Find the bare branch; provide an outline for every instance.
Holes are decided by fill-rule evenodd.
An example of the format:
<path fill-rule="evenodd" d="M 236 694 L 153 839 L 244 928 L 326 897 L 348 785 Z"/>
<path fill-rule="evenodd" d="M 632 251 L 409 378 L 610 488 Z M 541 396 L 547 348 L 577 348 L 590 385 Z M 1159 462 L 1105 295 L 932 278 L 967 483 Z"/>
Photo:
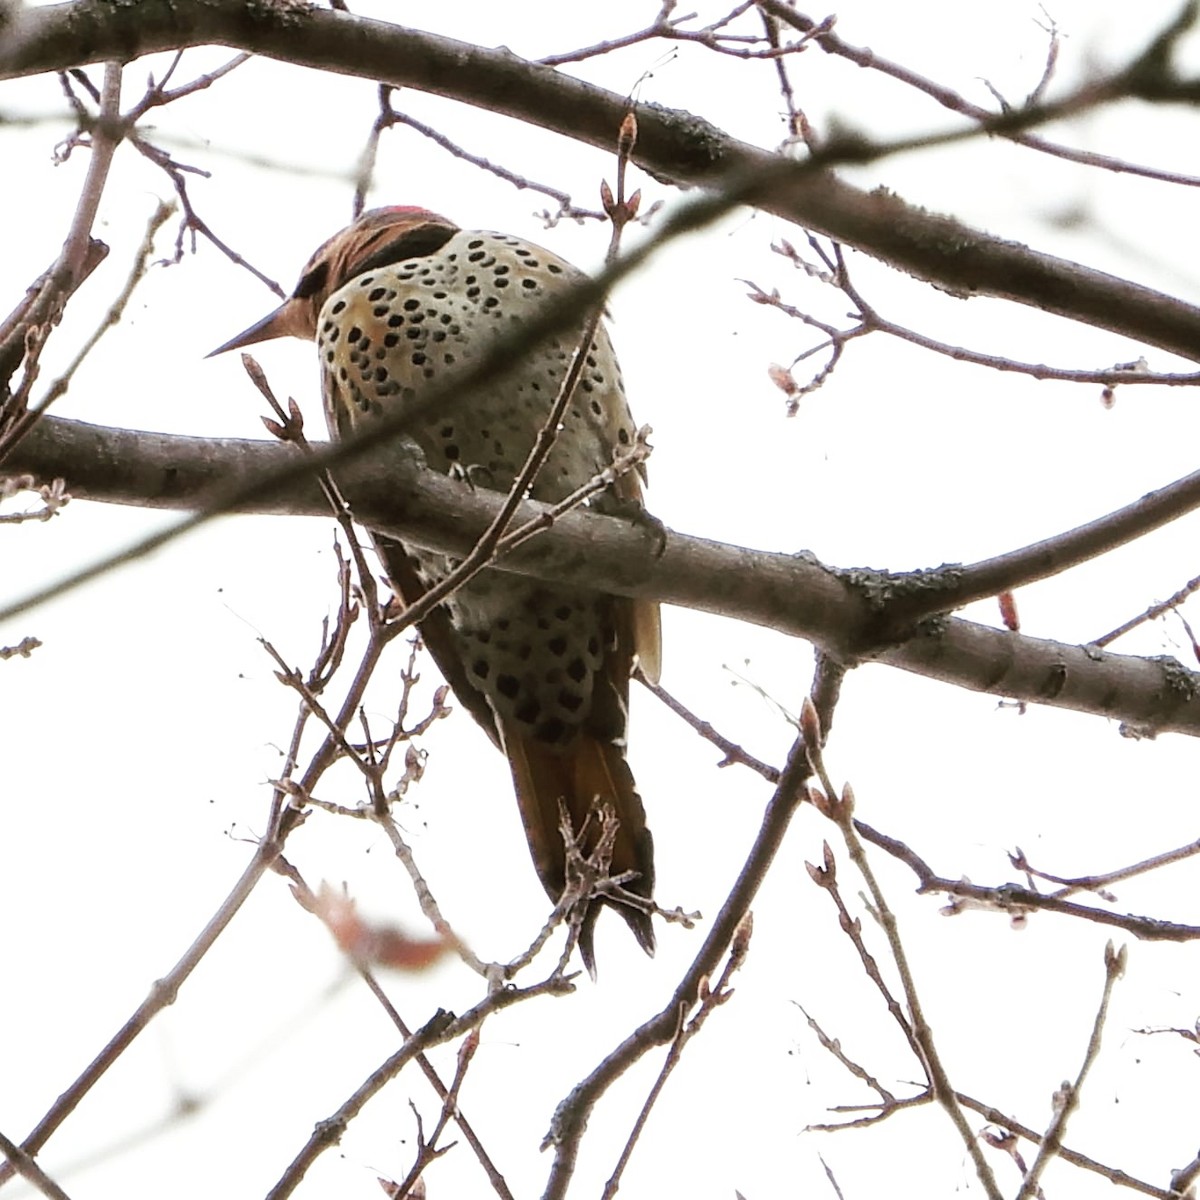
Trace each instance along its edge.
<path fill-rule="evenodd" d="M 0 76 L 26 75 L 77 65 L 75 48 L 83 38 L 95 58 L 123 57 L 218 42 L 303 65 L 453 96 L 605 148 L 628 105 L 626 98 L 521 60 L 506 50 L 486 50 L 412 29 L 316 9 L 258 9 L 250 20 L 240 0 L 223 0 L 182 10 L 158 1 L 140 4 L 135 11 L 85 0 L 54 7 L 29 9 L 22 15 L 21 34 L 0 50 Z M 1200 343 L 1200 309 L 1107 275 L 968 228 L 956 221 L 910 207 L 892 193 L 863 193 L 830 175 L 795 165 L 786 183 L 750 191 L 743 199 L 868 253 L 959 295 L 992 294 L 1127 335 L 1186 356 Z M 730 137 L 693 114 L 648 107 L 639 109 L 639 165 L 683 184 L 710 186 L 731 174 L 760 173 L 777 159 Z M 1181 29 L 1174 27 L 1130 65 L 1051 105 L 991 116 L 978 130 L 1008 136 L 1043 121 L 1132 94 L 1153 100 L 1187 100 L 1197 85 L 1168 73 L 1169 52 Z M 767 11 L 782 21 L 797 14 L 773 0 Z"/>

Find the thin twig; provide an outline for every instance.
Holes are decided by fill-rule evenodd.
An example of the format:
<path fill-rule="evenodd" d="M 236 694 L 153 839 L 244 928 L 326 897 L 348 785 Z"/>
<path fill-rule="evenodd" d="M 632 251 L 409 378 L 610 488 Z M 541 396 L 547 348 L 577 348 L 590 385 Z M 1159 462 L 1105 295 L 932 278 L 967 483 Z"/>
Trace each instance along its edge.
<path fill-rule="evenodd" d="M 882 57 L 870 48 L 853 46 L 841 39 L 833 30 L 827 19 L 819 23 L 798 12 L 785 0 L 754 0 L 764 12 L 808 35 L 823 51 L 846 59 L 859 66 L 879 71 L 929 96 L 947 109 L 980 122 L 992 122 L 996 114 L 972 103 L 948 87 L 934 82 L 906 67 Z M 1020 130 L 1004 132 L 1002 136 L 1036 151 L 1116 173 L 1124 173 L 1186 186 L 1200 186 L 1200 178 L 1133 163 L 1117 158 L 1054 143 L 1035 133 Z M 1028 103 L 1035 106 L 1042 98 L 1040 86 L 1031 93 Z"/>
<path fill-rule="evenodd" d="M 559 202 L 558 211 L 549 218 L 552 224 L 565 217 L 580 223 L 586 220 L 604 220 L 604 212 L 577 207 L 572 202 L 570 194 L 546 184 L 539 183 L 495 163 L 485 157 L 471 153 L 432 127 L 405 113 L 398 111 L 391 105 L 390 94 L 393 89 L 387 85 L 380 85 L 380 99 L 381 111 L 376 120 L 363 155 L 355 201 L 356 213 L 361 212 L 381 130 L 400 125 L 407 127 L 427 138 L 455 157 L 488 172 L 522 190 L 530 190 L 545 195 Z"/>
<path fill-rule="evenodd" d="M 853 793 L 848 784 L 838 797 L 825 770 L 819 739 L 805 737 L 809 759 L 826 789 L 827 797 L 822 809 L 837 825 L 845 841 L 851 859 L 866 883 L 878 921 L 885 934 L 907 1003 L 912 1042 L 926 1070 L 935 1097 L 958 1132 L 978 1178 L 989 1200 L 1001 1200 L 1002 1195 L 990 1165 L 986 1159 L 956 1097 L 919 998 L 914 977 L 899 932 L 898 923 L 877 880 L 858 836 L 853 818 Z M 818 719 L 810 701 L 806 701 L 802 724 L 806 728 Z"/>
<path fill-rule="evenodd" d="M 67 1193 L 50 1177 L 27 1151 L 14 1143 L 4 1134 L 0 1132 L 0 1154 L 6 1158 L 9 1167 L 15 1168 L 20 1175 L 48 1200 L 69 1200 Z"/>
<path fill-rule="evenodd" d="M 1105 979 L 1102 995 L 1083 1062 L 1073 1083 L 1065 1083 L 1055 1098 L 1055 1114 L 1042 1139 L 1037 1155 L 1024 1180 L 1016 1200 L 1030 1200 L 1038 1190 L 1039 1180 L 1051 1160 L 1061 1152 L 1063 1136 L 1070 1117 L 1078 1105 L 1082 1086 L 1099 1053 L 1101 1040 L 1113 988 L 1124 972 L 1127 956 L 1126 949 L 1115 950 L 1110 940 L 1105 949 Z"/>
<path fill-rule="evenodd" d="M 879 832 L 857 818 L 854 826 L 861 838 L 878 846 L 911 868 L 918 877 L 918 893 L 944 893 L 953 899 L 944 911 L 950 916 L 971 907 L 1003 912 L 1015 918 L 1022 918 L 1030 912 L 1042 910 L 1119 928 L 1142 940 L 1186 942 L 1200 939 L 1200 925 L 1191 925 L 1128 914 L 1118 914 L 1044 894 L 1013 884 L 987 886 L 937 875 L 923 858 L 904 843 Z"/>
<path fill-rule="evenodd" d="M 348 1126 L 369 1100 L 379 1093 L 417 1054 L 437 1045 L 452 1041 L 477 1028 L 493 1013 L 536 996 L 568 994 L 573 989 L 569 983 L 552 975 L 540 983 L 528 987 L 497 990 L 458 1017 L 440 1011 L 424 1026 L 407 1039 L 402 1047 L 378 1066 L 330 1117 L 318 1121 L 313 1134 L 266 1196 L 266 1200 L 282 1200 L 291 1195 L 318 1156 L 338 1142 Z"/>
<path fill-rule="evenodd" d="M 728 1001 L 734 995 L 729 985 L 732 976 L 743 964 L 749 949 L 753 922 L 751 913 L 747 912 L 735 933 L 726 963 L 714 988 L 704 984 L 699 991 L 699 1006 L 691 1020 L 685 1023 L 686 1011 L 681 1005 L 677 1031 L 659 1073 L 646 1098 L 623 1148 L 619 1159 L 602 1192 L 602 1200 L 612 1200 L 619 1188 L 621 1178 L 654 1105 L 660 1096 L 668 1078 L 680 1061 L 685 1046 L 697 1034 L 716 1008 Z"/>

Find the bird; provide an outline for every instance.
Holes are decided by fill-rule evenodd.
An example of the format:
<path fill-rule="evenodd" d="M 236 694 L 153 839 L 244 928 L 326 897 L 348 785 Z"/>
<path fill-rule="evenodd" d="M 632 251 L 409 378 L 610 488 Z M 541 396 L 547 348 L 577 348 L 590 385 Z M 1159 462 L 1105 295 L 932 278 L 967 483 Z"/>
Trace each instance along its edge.
<path fill-rule="evenodd" d="M 589 900 L 579 923 L 579 949 L 588 972 L 595 978 L 594 926 L 603 906 L 618 910 L 647 954 L 654 954 L 655 937 L 650 915 L 655 877 L 653 841 L 626 753 L 629 682 L 635 665 L 656 681 L 662 653 L 658 604 L 618 597 L 570 583 L 542 581 L 487 567 L 431 611 L 419 626 L 424 642 L 454 694 L 507 758 L 534 867 L 547 895 L 557 903 L 565 887 L 567 857 L 559 815 L 565 810 L 584 854 L 594 848 L 597 835 L 596 803 L 610 806 L 618 824 L 609 870 L 624 875 L 632 905 L 610 894 Z M 216 354 L 283 336 L 297 336 L 317 343 L 326 419 L 333 439 L 350 436 L 447 381 L 506 333 L 584 278 L 582 272 L 555 254 L 517 236 L 467 229 L 421 207 L 392 206 L 367 211 L 320 246 L 308 260 L 292 293 L 277 309 L 212 352 Z M 401 437 L 398 453 L 417 453 L 427 467 L 475 487 L 505 491 L 513 484 L 546 419 L 586 328 L 581 324 L 532 348 L 511 371 L 452 400 Z M 636 433 L 607 329 L 597 326 L 552 449 L 528 494 L 544 503 L 560 501 L 604 469 Z M 458 564 L 445 554 L 371 530 L 372 540 L 398 600 L 410 604 Z M 599 512 L 641 511 L 644 464 L 589 502 Z"/>

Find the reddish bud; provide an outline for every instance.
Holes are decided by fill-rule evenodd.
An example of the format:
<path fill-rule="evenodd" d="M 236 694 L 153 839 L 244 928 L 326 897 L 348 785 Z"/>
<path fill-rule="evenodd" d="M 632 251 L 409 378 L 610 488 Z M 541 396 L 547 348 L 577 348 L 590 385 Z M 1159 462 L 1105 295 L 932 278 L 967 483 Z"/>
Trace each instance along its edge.
<path fill-rule="evenodd" d="M 1002 620 L 1006 628 L 1014 632 L 1018 632 L 1020 628 L 1020 622 L 1013 592 L 1006 590 L 997 595 Z"/>
<path fill-rule="evenodd" d="M 771 363 L 767 369 L 768 376 L 774 385 L 790 397 L 795 396 L 799 389 L 798 385 L 788 369 L 776 363 Z"/>
<path fill-rule="evenodd" d="M 619 134 L 618 152 L 626 157 L 632 150 L 638 135 L 638 128 L 636 118 L 633 112 L 627 112 L 622 121 Z"/>
<path fill-rule="evenodd" d="M 753 912 L 748 910 L 739 923 L 734 934 L 731 951 L 732 957 L 737 960 L 743 959 L 748 952 L 749 947 L 753 932 Z"/>
<path fill-rule="evenodd" d="M 800 717 L 800 729 L 806 744 L 811 749 L 818 749 L 822 743 L 822 729 L 819 715 L 810 696 L 805 696 L 802 705 Z"/>
<path fill-rule="evenodd" d="M 607 215 L 612 216 L 615 209 L 615 200 L 610 186 L 606 180 L 602 180 L 600 186 L 600 195 L 602 207 Z"/>

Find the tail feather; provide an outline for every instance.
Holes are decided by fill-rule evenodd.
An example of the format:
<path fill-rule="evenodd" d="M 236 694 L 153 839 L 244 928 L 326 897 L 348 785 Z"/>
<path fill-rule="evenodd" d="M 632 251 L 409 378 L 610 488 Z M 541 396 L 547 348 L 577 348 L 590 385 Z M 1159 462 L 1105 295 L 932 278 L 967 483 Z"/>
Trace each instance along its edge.
<path fill-rule="evenodd" d="M 583 829 L 596 797 L 611 805 L 619 822 L 610 867 L 611 874 L 637 873 L 623 886 L 636 896 L 652 897 L 654 878 L 652 839 L 633 777 L 619 745 L 583 733 L 565 752 L 504 729 L 504 744 L 512 767 L 518 802 L 535 868 L 548 895 L 557 902 L 565 885 L 566 854 L 560 829 L 560 800 L 565 806 L 576 834 Z M 652 955 L 656 943 L 649 914 L 612 900 L 591 901 L 581 925 L 579 943 L 585 965 L 594 976 L 593 929 L 601 907 L 606 905 L 617 910 L 630 927 L 642 948 Z M 594 848 L 598 831 L 594 821 L 581 847 L 585 855 Z"/>

